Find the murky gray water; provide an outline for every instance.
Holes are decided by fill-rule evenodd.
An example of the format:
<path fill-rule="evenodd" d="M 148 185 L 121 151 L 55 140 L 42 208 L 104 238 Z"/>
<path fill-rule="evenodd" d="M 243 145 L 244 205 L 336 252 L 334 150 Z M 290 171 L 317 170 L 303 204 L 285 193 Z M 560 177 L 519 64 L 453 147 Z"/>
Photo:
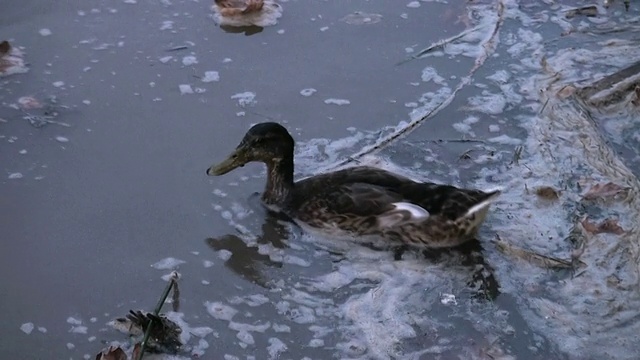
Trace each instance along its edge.
<path fill-rule="evenodd" d="M 639 353 L 638 224 L 638 114 L 627 99 L 606 110 L 580 107 L 576 99 L 556 95 L 567 85 L 582 86 L 633 63 L 640 56 L 637 35 L 639 6 L 635 2 L 628 13 L 619 1 L 595 17 L 578 16 L 567 19 L 563 10 L 583 2 L 561 5 L 509 0 L 494 2 L 287 1 L 278 24 L 253 34 L 226 32 L 212 23 L 209 1 L 130 1 L 41 4 L 36 1 L 8 1 L 0 14 L 2 37 L 23 50 L 30 72 L 0 78 L 1 227 L 4 249 L 0 256 L 0 270 L 4 275 L 0 305 L 5 309 L 0 339 L 3 359 L 89 359 L 110 343 L 127 339 L 105 324 L 132 309 L 152 309 L 166 283 L 161 277 L 176 268 L 181 274 L 181 313 L 171 315 L 188 323 L 184 356 L 210 359 L 280 358 L 479 359 L 636 359 Z M 231 151 L 251 124 L 269 119 L 285 123 L 298 141 L 296 164 L 299 177 L 335 167 L 349 157 L 395 170 L 413 177 L 473 187 L 506 186 L 505 195 L 493 208 L 475 249 L 425 256 L 409 252 L 396 262 L 391 253 L 313 238 L 261 209 L 256 194 L 264 185 L 264 169 L 252 164 L 221 178 L 207 178 L 203 171 Z M 511 244 L 554 258 L 569 259 L 581 246 L 586 269 L 552 269 L 499 251 L 493 240 L 497 236 Z M 628 187 L 622 202 L 586 203 L 581 195 L 595 184 L 611 181 Z M 614 216 L 625 233 L 591 235 L 579 224 L 584 215 L 596 222 Z M 404 59 L 437 42 L 469 30 L 468 34 L 428 53 L 426 57 L 398 64 Z M 545 185 L 561 190 L 560 200 L 546 204 L 528 190 Z M 358 11 L 383 16 L 357 26 L 348 15 Z M 34 97 L 42 106 L 32 107 L 26 96 Z M 394 133 L 409 134 L 387 144 Z M 367 149 L 379 145 L 383 148 L 373 156 Z"/>

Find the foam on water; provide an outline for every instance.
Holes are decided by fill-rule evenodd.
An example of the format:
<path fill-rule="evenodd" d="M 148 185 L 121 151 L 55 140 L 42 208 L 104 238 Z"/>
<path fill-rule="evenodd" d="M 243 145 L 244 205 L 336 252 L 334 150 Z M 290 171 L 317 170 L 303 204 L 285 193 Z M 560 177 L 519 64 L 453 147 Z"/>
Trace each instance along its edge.
<path fill-rule="evenodd" d="M 176 268 L 180 265 L 186 263 L 186 261 L 178 259 L 171 257 L 167 257 L 151 265 L 151 267 L 152 267 L 158 270 L 167 270 L 171 269 L 171 270 Z"/>

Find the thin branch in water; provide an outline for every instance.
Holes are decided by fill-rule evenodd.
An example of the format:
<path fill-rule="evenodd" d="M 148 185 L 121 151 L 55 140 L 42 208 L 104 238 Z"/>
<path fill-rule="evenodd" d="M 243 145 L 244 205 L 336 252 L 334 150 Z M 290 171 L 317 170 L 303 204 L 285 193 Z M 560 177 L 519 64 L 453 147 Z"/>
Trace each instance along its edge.
<path fill-rule="evenodd" d="M 157 316 L 162 308 L 171 290 L 177 283 L 179 276 L 178 272 L 173 271 L 170 278 L 168 283 L 155 308 L 153 314 Z M 153 319 L 151 316 L 149 319 L 149 323 L 145 332 L 144 337 L 141 344 L 140 351 L 138 355 L 137 360 L 142 360 L 145 351 L 146 345 L 150 335 L 151 330 L 154 325 Z"/>
<path fill-rule="evenodd" d="M 413 55 L 408 58 L 401 61 L 396 64 L 397 67 L 407 62 L 417 59 L 431 51 L 440 48 L 461 38 L 471 33 L 481 29 L 485 26 L 482 26 L 477 26 L 473 28 L 464 31 L 458 34 L 448 38 L 440 40 L 423 49 L 416 54 Z"/>
<path fill-rule="evenodd" d="M 474 65 L 470 70 L 467 76 L 464 76 L 449 96 L 431 110 L 421 117 L 412 121 L 407 125 L 400 128 L 369 146 L 364 148 L 355 154 L 326 169 L 329 170 L 346 165 L 363 157 L 371 153 L 378 151 L 392 143 L 396 140 L 407 135 L 427 120 L 434 116 L 449 105 L 453 101 L 460 90 L 472 82 L 471 80 L 476 71 L 483 65 L 486 60 L 495 50 L 497 35 L 504 21 L 504 5 L 501 0 L 498 4 L 498 19 L 495 23 L 490 38 L 485 41 L 482 45 L 484 52 L 476 58 Z"/>

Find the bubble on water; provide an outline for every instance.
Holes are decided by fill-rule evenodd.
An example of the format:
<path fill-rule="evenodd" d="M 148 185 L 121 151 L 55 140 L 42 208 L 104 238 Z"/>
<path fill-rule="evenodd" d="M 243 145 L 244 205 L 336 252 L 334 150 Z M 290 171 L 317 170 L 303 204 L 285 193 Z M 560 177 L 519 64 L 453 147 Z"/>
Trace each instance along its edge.
<path fill-rule="evenodd" d="M 151 265 L 151 267 L 152 267 L 158 270 L 167 270 L 171 269 L 172 270 L 176 268 L 180 265 L 186 263 L 186 261 L 171 257 L 167 257 Z"/>
<path fill-rule="evenodd" d="M 192 55 L 188 55 L 190 56 L 184 56 L 182 60 L 182 64 L 185 66 L 189 66 L 194 65 L 198 63 L 198 61 L 196 57 Z"/>
<path fill-rule="evenodd" d="M 213 262 L 209 260 L 203 260 L 203 266 L 206 268 L 210 268 L 210 267 L 214 266 L 214 262 Z"/>
<path fill-rule="evenodd" d="M 232 307 L 219 302 L 210 302 L 205 302 L 205 306 L 209 314 L 214 318 L 220 320 L 230 321 L 238 312 L 237 310 Z"/>
<path fill-rule="evenodd" d="M 268 339 L 269 344 L 267 348 L 267 351 L 270 357 L 270 358 L 274 359 L 279 358 L 280 354 L 286 351 L 287 351 L 288 347 L 279 339 L 273 337 Z"/>
<path fill-rule="evenodd" d="M 8 175 L 8 179 L 19 179 L 23 178 L 23 174 L 19 172 L 14 172 L 16 173 L 11 173 Z"/>
<path fill-rule="evenodd" d="M 69 332 L 74 333 L 83 334 L 87 334 L 88 329 L 87 327 L 82 325 L 77 325 L 79 326 L 73 326 L 69 331 Z"/>
<path fill-rule="evenodd" d="M 238 93 L 231 96 L 231 99 L 237 100 L 238 103 L 241 107 L 252 106 L 256 104 L 255 96 L 256 98 L 256 93 L 247 91 L 248 92 Z"/>
<path fill-rule="evenodd" d="M 161 26 L 160 29 L 161 31 L 166 30 L 171 30 L 173 29 L 174 21 L 168 20 L 164 21 L 163 21 Z"/>
<path fill-rule="evenodd" d="M 30 322 L 26 323 L 25 323 L 20 326 L 20 330 L 24 332 L 24 333 L 28 335 L 31 334 L 34 329 L 34 324 Z"/>
<path fill-rule="evenodd" d="M 505 134 L 496 137 L 490 138 L 487 140 L 490 142 L 506 145 L 518 145 L 522 144 L 522 140 L 515 138 L 509 136 Z"/>
<path fill-rule="evenodd" d="M 419 1 L 413 1 L 409 2 L 406 6 L 406 7 L 411 8 L 419 8 L 421 6 Z"/>
<path fill-rule="evenodd" d="M 308 346 L 313 348 L 316 347 L 321 347 L 325 345 L 325 343 L 323 339 L 311 339 L 308 344 Z"/>
<path fill-rule="evenodd" d="M 275 324 L 275 322 L 272 326 L 273 330 L 278 333 L 289 333 L 291 332 L 291 328 L 287 325 L 283 324 Z"/>
<path fill-rule="evenodd" d="M 57 136 L 56 135 L 55 140 L 62 143 L 66 143 L 69 142 L 69 139 L 65 137 L 61 136 Z"/>
<path fill-rule="evenodd" d="M 66 320 L 67 323 L 74 325 L 80 325 L 82 324 L 82 320 L 79 319 L 74 317 L 68 317 Z"/>
<path fill-rule="evenodd" d="M 218 71 L 205 71 L 204 77 L 202 78 L 202 82 L 206 82 L 204 83 L 211 82 L 216 82 L 220 80 L 220 77 Z"/>
<path fill-rule="evenodd" d="M 159 61 L 162 63 L 166 63 L 173 59 L 173 56 L 165 56 L 160 58 L 159 57 Z"/>
<path fill-rule="evenodd" d="M 327 26 L 323 26 L 325 27 L 321 27 L 320 30 L 322 32 L 326 31 L 330 28 Z"/>
<path fill-rule="evenodd" d="M 496 124 L 493 124 L 489 125 L 489 129 L 488 127 L 489 132 L 500 132 L 500 126 Z"/>
<path fill-rule="evenodd" d="M 330 98 L 329 99 L 325 99 L 324 102 L 326 104 L 331 104 L 340 106 L 345 105 L 349 105 L 350 103 L 350 101 L 346 99 Z"/>
<path fill-rule="evenodd" d="M 51 30 L 47 28 L 43 28 L 39 30 L 39 34 L 42 36 L 48 36 L 52 34 Z"/>
<path fill-rule="evenodd" d="M 181 95 L 188 94 L 193 94 L 194 92 L 193 88 L 188 84 L 180 84 L 179 86 L 179 90 L 181 94 Z"/>
<path fill-rule="evenodd" d="M 75 345 L 72 343 L 67 343 L 66 345 L 67 349 L 71 350 L 75 348 Z"/>
<path fill-rule="evenodd" d="M 47 333 L 47 331 L 46 327 L 38 327 L 37 330 L 42 333 Z"/>
<path fill-rule="evenodd" d="M 486 91 L 483 91 L 481 96 L 474 96 L 469 98 L 468 101 L 471 109 L 477 111 L 482 112 L 488 114 L 495 115 L 499 114 L 503 112 L 507 104 L 507 99 L 503 95 L 499 94 L 493 94 Z"/>
<path fill-rule="evenodd" d="M 423 82 L 428 82 L 432 81 L 436 84 L 442 85 L 446 85 L 447 83 L 445 79 L 441 76 L 438 74 L 436 69 L 432 67 L 425 67 L 422 71 L 422 73 L 421 78 Z"/>
<path fill-rule="evenodd" d="M 64 86 L 65 85 L 64 81 L 56 81 L 51 84 L 55 87 L 58 87 L 59 88 Z"/>
<path fill-rule="evenodd" d="M 314 94 L 317 90 L 313 88 L 305 88 L 300 91 L 300 94 L 303 96 L 308 97 Z"/>

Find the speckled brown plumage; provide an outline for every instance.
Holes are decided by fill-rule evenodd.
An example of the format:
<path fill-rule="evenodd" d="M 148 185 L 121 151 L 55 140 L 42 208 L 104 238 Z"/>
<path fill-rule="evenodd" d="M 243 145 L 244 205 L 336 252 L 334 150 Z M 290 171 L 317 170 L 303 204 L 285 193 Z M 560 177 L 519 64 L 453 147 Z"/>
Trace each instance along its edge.
<path fill-rule="evenodd" d="M 457 246 L 473 238 L 486 215 L 490 202 L 499 195 L 499 191 L 485 192 L 426 182 L 422 183 L 378 168 L 360 166 L 341 170 L 304 179 L 297 182 L 293 182 L 293 140 L 285 128 L 275 123 L 262 123 L 251 128 L 229 159 L 207 171 L 208 175 L 222 175 L 250 161 L 264 162 L 267 166 L 267 183 L 262 199 L 267 207 L 283 212 L 305 227 L 333 235 L 356 237 L 380 236 L 392 244 L 403 244 L 424 248 L 437 248 Z"/>

